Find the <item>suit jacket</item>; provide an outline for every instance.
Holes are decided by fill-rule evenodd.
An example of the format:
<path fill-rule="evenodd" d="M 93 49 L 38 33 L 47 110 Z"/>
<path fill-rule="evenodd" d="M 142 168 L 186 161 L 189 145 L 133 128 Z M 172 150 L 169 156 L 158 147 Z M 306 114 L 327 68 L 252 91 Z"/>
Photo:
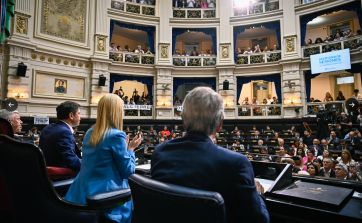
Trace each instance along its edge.
<path fill-rule="evenodd" d="M 135 172 L 135 156 L 133 151 L 127 150 L 126 135 L 124 132 L 117 129 L 112 129 L 107 132 L 104 139 L 95 147 L 88 144 L 93 129 L 91 127 L 87 132 L 84 138 L 82 168 L 70 187 L 65 197 L 66 200 L 80 204 L 86 204 L 86 197 L 99 193 L 107 192 L 122 189 L 129 188 L 128 181 L 128 177 Z M 106 212 L 106 216 L 113 221 L 121 223 L 131 223 L 132 202 L 130 201 Z"/>
<path fill-rule="evenodd" d="M 214 144 L 208 136 L 197 133 L 188 133 L 185 137 L 172 140 L 159 145 L 155 150 L 152 156 L 151 165 L 151 174 L 152 178 L 160 181 L 206 190 L 219 192 L 223 197 L 225 202 L 228 222 L 232 223 L 237 222 L 269 222 L 269 215 L 264 202 L 256 190 L 252 165 L 244 155 L 225 149 Z"/>
<path fill-rule="evenodd" d="M 43 152 L 45 157 L 46 163 L 49 166 L 54 166 L 70 168 L 76 171 L 79 171 L 81 163 L 80 157 L 74 136 L 71 130 L 67 124 L 59 120 L 58 122 L 50 124 L 41 131 L 39 145 Z"/>
<path fill-rule="evenodd" d="M 331 169 L 329 177 L 331 178 L 335 178 L 336 177 L 335 172 L 333 169 Z M 322 167 L 319 172 L 319 176 L 320 176 L 324 177 L 325 171 L 323 167 Z"/>

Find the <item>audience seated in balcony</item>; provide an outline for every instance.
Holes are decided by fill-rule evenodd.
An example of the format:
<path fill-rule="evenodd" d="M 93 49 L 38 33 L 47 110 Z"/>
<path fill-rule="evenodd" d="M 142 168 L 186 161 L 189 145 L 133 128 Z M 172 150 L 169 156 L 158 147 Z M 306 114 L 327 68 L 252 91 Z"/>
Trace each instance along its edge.
<path fill-rule="evenodd" d="M 138 45 L 136 49 L 135 48 L 134 53 L 137 53 L 144 54 L 144 52 L 141 46 L 142 45 Z"/>
<path fill-rule="evenodd" d="M 261 53 L 261 50 L 259 44 L 255 45 L 253 53 Z"/>
<path fill-rule="evenodd" d="M 344 101 L 345 99 L 345 98 L 342 91 L 339 91 L 337 97 L 336 96 L 336 101 Z"/>
<path fill-rule="evenodd" d="M 333 97 L 331 96 L 330 92 L 326 92 L 325 97 L 323 101 L 325 102 L 329 102 L 334 101 Z"/>
<path fill-rule="evenodd" d="M 195 8 L 196 4 L 195 0 L 187 0 L 187 7 L 190 8 Z"/>
<path fill-rule="evenodd" d="M 191 51 L 190 56 L 199 56 L 199 52 L 198 52 L 196 47 L 193 47 L 193 50 Z"/>
<path fill-rule="evenodd" d="M 248 46 L 247 50 L 245 50 L 243 54 L 252 54 L 253 52 L 250 46 L 249 48 Z"/>

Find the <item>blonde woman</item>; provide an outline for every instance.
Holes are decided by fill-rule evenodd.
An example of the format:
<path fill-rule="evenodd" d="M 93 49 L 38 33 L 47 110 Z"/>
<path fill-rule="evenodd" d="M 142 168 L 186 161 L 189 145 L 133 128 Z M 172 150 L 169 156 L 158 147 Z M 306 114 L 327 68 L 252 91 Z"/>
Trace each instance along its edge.
<path fill-rule="evenodd" d="M 127 180 L 129 176 L 135 172 L 135 160 L 134 149 L 138 147 L 142 140 L 141 134 L 136 136 L 129 142 L 128 136 L 122 131 L 123 127 L 123 100 L 118 96 L 114 94 L 107 94 L 101 98 L 98 104 L 97 117 L 95 125 L 88 130 L 84 138 L 83 145 L 83 157 L 80 171 L 69 189 L 65 199 L 71 202 L 82 204 L 86 204 L 86 197 L 97 193 L 106 192 L 129 187 Z M 111 210 L 105 212 L 105 217 L 110 220 L 121 223 L 131 222 L 131 217 L 132 203 L 130 201 Z"/>

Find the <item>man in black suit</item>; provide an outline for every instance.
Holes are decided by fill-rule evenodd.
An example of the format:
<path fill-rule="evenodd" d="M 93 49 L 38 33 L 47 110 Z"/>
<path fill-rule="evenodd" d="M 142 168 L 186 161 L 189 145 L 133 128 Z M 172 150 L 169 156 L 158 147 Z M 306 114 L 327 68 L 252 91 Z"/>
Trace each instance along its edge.
<path fill-rule="evenodd" d="M 335 172 L 332 168 L 333 166 L 333 160 L 330 158 L 327 157 L 323 159 L 323 166 L 320 171 L 319 174 L 319 176 L 325 177 L 334 178 L 336 177 Z"/>
<path fill-rule="evenodd" d="M 151 174 L 152 178 L 160 181 L 206 190 L 219 192 L 223 197 L 225 201 L 227 216 L 227 222 L 231 223 L 240 222 L 269 222 L 269 215 L 264 202 L 258 192 L 262 192 L 263 189 L 260 183 L 254 181 L 254 175 L 252 165 L 244 155 L 225 149 L 214 144 L 211 139 L 222 126 L 224 115 L 223 100 L 221 96 L 210 88 L 204 87 L 197 87 L 188 93 L 184 101 L 183 106 L 182 117 L 186 134 L 184 137 L 165 142 L 157 147 L 152 156 L 151 165 Z"/>
<path fill-rule="evenodd" d="M 57 106 L 57 114 L 58 122 L 47 125 L 41 132 L 39 146 L 42 150 L 44 154 L 47 166 L 52 166 L 69 168 L 75 171 L 79 171 L 81 165 L 80 152 L 76 144 L 73 127 L 79 126 L 80 120 L 80 113 L 79 104 L 70 101 L 66 101 Z"/>

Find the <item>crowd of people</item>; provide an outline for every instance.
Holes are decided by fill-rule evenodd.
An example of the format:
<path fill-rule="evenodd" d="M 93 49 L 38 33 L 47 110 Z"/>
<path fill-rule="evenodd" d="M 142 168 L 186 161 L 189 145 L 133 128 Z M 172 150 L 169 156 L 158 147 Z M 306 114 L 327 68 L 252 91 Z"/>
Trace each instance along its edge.
<path fill-rule="evenodd" d="M 177 8 L 215 8 L 216 6 L 215 0 L 173 0 L 173 6 Z"/>
<path fill-rule="evenodd" d="M 155 1 L 157 0 L 125 0 L 128 2 L 142 4 L 151 5 L 155 5 Z"/>
<path fill-rule="evenodd" d="M 150 99 L 149 95 L 144 92 L 143 92 L 141 96 L 139 94 L 136 88 L 134 90 L 131 97 L 126 96 L 121 86 L 120 87 L 120 88 L 114 91 L 114 94 L 118 95 L 124 102 L 124 104 L 128 105 L 151 105 L 152 103 L 151 99 Z"/>
<path fill-rule="evenodd" d="M 186 50 L 182 50 L 176 49 L 174 55 L 175 56 L 213 56 L 215 55 L 211 49 L 208 49 L 205 51 L 198 52 L 200 51 L 196 48 L 198 47 L 193 47 L 193 49 L 191 51 L 187 52 Z"/>
<path fill-rule="evenodd" d="M 274 52 L 279 50 L 276 44 L 274 44 L 272 48 L 268 48 L 267 44 L 265 47 L 261 48 L 259 44 L 257 44 L 252 48 L 253 47 L 248 47 L 245 49 L 241 49 L 239 46 L 237 49 L 235 53 L 236 53 L 237 57 L 241 57 L 241 56 L 250 54 L 259 53 L 265 53 Z"/>
<path fill-rule="evenodd" d="M 251 130 L 241 129 L 236 126 L 230 131 L 223 128 L 224 106 L 222 96 L 209 87 L 197 87 L 188 93 L 184 99 L 182 115 L 183 124 L 182 129 L 176 124 L 171 131 L 166 125 L 158 133 L 152 125 L 147 131 L 140 126 L 133 130 L 129 127 L 123 128 L 124 100 L 117 94 L 107 94 L 101 98 L 98 104 L 96 123 L 85 134 L 81 148 L 78 147 L 74 135 L 74 130 L 81 122 L 80 104 L 67 100 L 56 107 L 58 122 L 47 125 L 40 133 L 39 147 L 43 151 L 47 165 L 71 168 L 77 175 L 64 198 L 71 202 L 86 204 L 86 197 L 95 194 L 129 187 L 127 180 L 130 175 L 135 173 L 136 159 L 141 157 L 136 152 L 142 150 L 141 154 L 151 153 L 151 178 L 161 181 L 219 192 L 228 204 L 228 222 L 252 222 L 256 219 L 260 222 L 269 222 L 269 215 L 264 202 L 260 195 L 263 191 L 261 184 L 254 180 L 253 169 L 249 160 L 289 163 L 293 165 L 293 170 L 295 174 L 333 178 L 344 180 L 361 181 L 361 166 L 358 159 L 362 153 L 362 133 L 352 125 L 345 114 L 341 114 L 339 126 L 329 125 L 329 137 L 319 137 L 317 132 L 311 130 L 305 122 L 302 126 L 292 126 L 288 129 L 276 131 L 269 126 L 259 130 L 255 125 Z M 116 222 L 131 222 L 132 214 L 132 200 L 104 212 L 106 218 Z M 8 119 L 15 133 L 21 133 L 22 123 L 19 113 L 0 110 L 0 117 Z M 251 206 L 258 208 L 249 209 L 240 207 Z M 236 175 L 238 180 L 233 180 Z"/>
<path fill-rule="evenodd" d="M 334 41 L 338 41 L 348 39 L 353 37 L 362 35 L 362 34 L 361 30 L 357 30 L 356 33 L 353 33 L 351 29 L 347 29 L 344 31 L 339 30 L 341 29 L 337 29 L 335 33 L 336 34 L 331 34 L 323 39 L 321 37 L 317 37 L 314 41 L 310 38 L 305 42 L 305 46 L 310 46 L 316 44 L 326 43 Z M 359 43 L 362 44 L 362 42 Z"/>

